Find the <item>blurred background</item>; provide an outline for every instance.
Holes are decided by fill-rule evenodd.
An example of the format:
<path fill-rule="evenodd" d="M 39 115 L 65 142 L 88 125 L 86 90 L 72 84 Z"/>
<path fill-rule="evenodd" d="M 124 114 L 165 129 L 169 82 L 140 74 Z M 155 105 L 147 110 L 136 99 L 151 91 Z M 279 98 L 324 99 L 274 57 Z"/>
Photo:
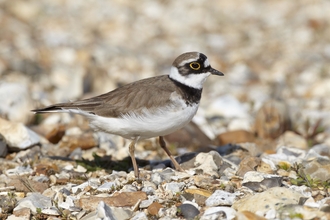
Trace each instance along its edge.
<path fill-rule="evenodd" d="M 225 73 L 224 77 L 210 77 L 205 86 L 200 112 L 209 117 L 216 115 L 243 118 L 254 114 L 265 101 L 273 98 L 282 100 L 291 108 L 294 113 L 311 118 L 322 118 L 329 121 L 330 99 L 330 27 L 330 2 L 326 0 L 304 0 L 296 1 L 274 0 L 265 1 L 257 0 L 219 1 L 193 0 L 188 1 L 144 0 L 139 1 L 117 0 L 108 1 L 102 0 L 95 1 L 59 0 L 55 1 L 41 0 L 1 0 L 0 5 L 0 116 L 12 121 L 31 123 L 33 116 L 31 109 L 58 102 L 78 99 L 107 92 L 119 86 L 144 78 L 168 73 L 171 64 L 177 56 L 184 52 L 191 51 L 200 51 L 208 56 L 213 67 Z"/>

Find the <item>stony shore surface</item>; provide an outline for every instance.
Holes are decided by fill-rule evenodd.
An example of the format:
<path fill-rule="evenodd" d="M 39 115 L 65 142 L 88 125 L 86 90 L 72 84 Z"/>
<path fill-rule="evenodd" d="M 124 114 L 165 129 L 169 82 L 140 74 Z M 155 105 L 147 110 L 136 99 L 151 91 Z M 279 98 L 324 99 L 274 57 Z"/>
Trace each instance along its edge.
<path fill-rule="evenodd" d="M 330 218 L 330 30 L 330 2 L 325 0 L 275 1 L 240 0 L 236 1 L 150 1 L 103 0 L 93 1 L 1 0 L 0 6 L 0 219 L 18 220 L 29 219 L 74 219 L 81 220 L 104 219 L 199 219 L 203 220 L 220 219 L 310 219 L 325 220 Z M 184 128 L 165 137 L 166 142 L 185 172 L 175 171 L 155 138 L 138 142 L 136 155 L 140 169 L 140 179 L 135 179 L 128 151 L 128 141 L 116 136 L 91 130 L 83 117 L 66 114 L 32 114 L 31 109 L 65 101 L 86 98 L 106 92 L 128 83 L 144 78 L 168 73 L 171 64 L 179 54 L 189 51 L 200 51 L 208 56 L 213 67 L 225 73 L 224 77 L 210 77 L 205 84 L 200 108 L 193 121 Z"/>

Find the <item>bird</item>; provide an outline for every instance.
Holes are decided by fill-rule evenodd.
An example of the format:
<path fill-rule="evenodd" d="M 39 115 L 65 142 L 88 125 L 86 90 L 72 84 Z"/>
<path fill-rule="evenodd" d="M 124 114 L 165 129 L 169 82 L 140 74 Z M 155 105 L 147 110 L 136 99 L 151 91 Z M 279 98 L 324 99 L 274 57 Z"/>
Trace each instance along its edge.
<path fill-rule="evenodd" d="M 168 75 L 160 75 L 136 81 L 117 88 L 107 93 L 90 98 L 81 100 L 55 104 L 43 108 L 31 110 L 36 113 L 49 113 L 53 112 L 72 113 L 81 115 L 88 119 L 91 128 L 95 130 L 117 135 L 130 140 L 129 149 L 129 154 L 131 158 L 135 177 L 139 179 L 139 169 L 136 162 L 135 154 L 135 146 L 138 141 L 151 138 L 158 137 L 159 144 L 166 153 L 172 162 L 176 170 L 183 171 L 179 164 L 172 155 L 167 147 L 163 137 L 173 132 L 182 128 L 190 122 L 196 113 L 200 103 L 203 85 L 207 78 L 211 75 L 223 76 L 223 73 L 211 67 L 208 59 L 203 53 L 197 52 L 186 52 L 177 57 L 174 61 L 171 67 Z"/>

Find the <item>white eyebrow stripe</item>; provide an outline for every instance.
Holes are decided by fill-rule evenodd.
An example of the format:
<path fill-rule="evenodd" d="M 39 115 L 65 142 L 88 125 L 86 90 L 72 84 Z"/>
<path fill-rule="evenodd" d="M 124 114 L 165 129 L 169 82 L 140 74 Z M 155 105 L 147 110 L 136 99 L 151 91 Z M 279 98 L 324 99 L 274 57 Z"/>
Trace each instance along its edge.
<path fill-rule="evenodd" d="M 181 66 L 185 65 L 187 63 L 194 62 L 192 61 L 197 61 L 197 59 L 196 58 L 192 58 L 181 62 L 180 65 Z"/>
<path fill-rule="evenodd" d="M 210 64 L 207 58 L 204 62 L 204 67 L 206 67 L 210 66 Z"/>

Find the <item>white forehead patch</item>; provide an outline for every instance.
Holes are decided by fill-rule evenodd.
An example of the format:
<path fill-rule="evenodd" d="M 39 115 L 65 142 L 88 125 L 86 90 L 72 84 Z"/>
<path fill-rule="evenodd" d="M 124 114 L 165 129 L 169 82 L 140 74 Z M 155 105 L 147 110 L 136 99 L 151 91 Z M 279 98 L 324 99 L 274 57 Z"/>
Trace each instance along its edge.
<path fill-rule="evenodd" d="M 210 66 L 208 59 L 207 58 L 204 62 L 204 67 L 206 67 Z"/>

